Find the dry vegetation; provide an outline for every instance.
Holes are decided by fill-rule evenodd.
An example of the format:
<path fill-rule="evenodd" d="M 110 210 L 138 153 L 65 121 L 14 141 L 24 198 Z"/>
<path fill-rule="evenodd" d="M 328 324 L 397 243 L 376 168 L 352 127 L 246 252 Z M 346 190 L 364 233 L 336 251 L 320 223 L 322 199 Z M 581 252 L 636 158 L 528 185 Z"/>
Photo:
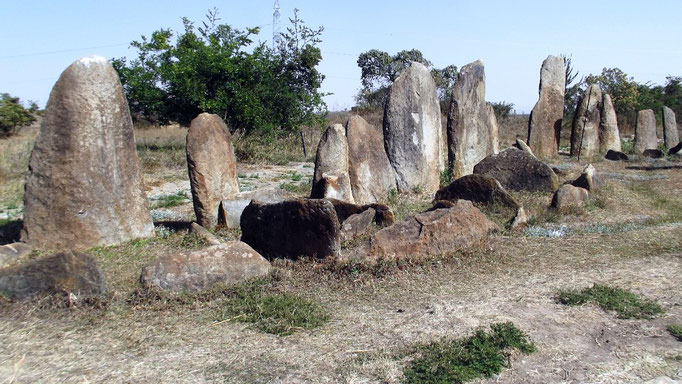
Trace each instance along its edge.
<path fill-rule="evenodd" d="M 186 233 L 186 224 L 169 221 L 157 228 L 158 237 L 90 251 L 105 272 L 110 293 L 106 298 L 78 303 L 70 309 L 60 295 L 22 303 L 0 301 L 0 380 L 12 382 L 254 382 L 297 382 L 394 383 L 404 381 L 403 371 L 429 354 L 419 347 L 443 340 L 461 340 L 492 324 L 511 322 L 528 336 L 538 350 L 529 356 L 510 351 L 511 367 L 484 382 L 620 383 L 645 381 L 660 376 L 682 379 L 682 344 L 673 335 L 682 320 L 682 172 L 672 158 L 665 163 L 673 168 L 655 170 L 650 163 L 625 164 L 600 161 L 594 165 L 604 178 L 604 185 L 587 207 L 561 212 L 546 209 L 552 197 L 546 194 L 514 193 L 530 213 L 532 225 L 521 235 L 502 230 L 480 249 L 419 263 L 381 263 L 372 267 L 330 264 L 307 260 L 297 262 L 275 261 L 272 275 L 260 283 L 258 292 L 321 306 L 328 319 L 310 328 L 287 325 L 287 337 L 261 331 L 259 323 L 239 322 L 236 301 L 239 287 L 221 287 L 199 294 L 172 295 L 140 289 L 138 282 L 140 267 L 158 255 L 204 247 L 200 239 Z M 307 195 L 318 130 L 307 133 L 308 162 L 303 162 L 298 136 L 272 143 L 235 139 L 237 151 L 248 151 L 251 164 L 239 164 L 240 183 L 254 189 L 273 184 L 295 196 Z M 183 127 L 155 127 L 135 132 L 148 191 L 171 196 L 186 182 Z M 650 319 L 623 319 L 589 301 L 576 306 L 565 306 L 556 300 L 557 292 L 590 288 L 596 284 L 626 289 L 661 306 L 663 312 Z M 16 138 L 0 141 L 0 213 L 12 201 L 21 203 L 22 179 L 34 131 L 27 131 Z M 428 195 L 392 195 L 388 202 L 401 219 L 429 206 Z M 524 135 L 528 117 L 513 117 L 500 128 L 502 148 Z M 576 177 L 582 166 L 566 156 L 551 164 L 560 169 L 562 182 Z M 191 219 L 191 202 L 182 198 L 160 210 L 182 213 L 185 221 Z M 218 232 L 224 239 L 238 239 L 239 231 Z M 263 306 L 247 296 L 241 306 Z M 347 117 L 335 114 L 330 121 L 343 123 Z"/>

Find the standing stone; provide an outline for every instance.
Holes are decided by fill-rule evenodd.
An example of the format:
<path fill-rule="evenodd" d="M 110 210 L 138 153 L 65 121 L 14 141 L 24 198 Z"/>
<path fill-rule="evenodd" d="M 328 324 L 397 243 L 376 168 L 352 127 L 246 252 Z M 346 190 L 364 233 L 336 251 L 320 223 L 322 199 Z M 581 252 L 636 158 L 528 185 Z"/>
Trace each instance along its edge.
<path fill-rule="evenodd" d="M 137 238 L 154 236 L 154 228 L 148 207 L 135 145 L 132 120 L 119 78 L 113 67 L 103 57 L 85 57 L 71 64 L 61 75 L 51 92 L 40 131 L 31 155 L 25 189 L 23 241 L 39 247 L 53 249 L 66 248 L 81 249 L 101 245 L 113 245 Z"/>
<path fill-rule="evenodd" d="M 351 116 L 346 125 L 346 135 L 348 143 L 349 173 L 352 194 L 357 204 L 369 204 L 385 201 L 391 189 L 396 189 L 396 182 L 395 173 L 387 156 L 383 144 L 383 139 L 381 130 L 369 124 L 361 116 Z"/>
<path fill-rule="evenodd" d="M 599 128 L 601 120 L 601 115 L 600 111 L 602 103 L 602 92 L 598 85 L 592 84 L 584 93 L 578 102 L 578 104 L 572 125 L 571 144 L 571 156 L 576 156 L 587 159 L 593 158 L 600 151 L 599 140 Z"/>
<path fill-rule="evenodd" d="M 318 145 L 315 163 L 315 169 L 313 179 L 313 185 L 310 198 L 325 198 L 330 197 L 351 202 L 354 202 L 350 181 L 348 174 L 349 170 L 349 149 L 344 127 L 340 124 L 334 124 L 329 127 L 322 136 Z"/>
<path fill-rule="evenodd" d="M 442 164 L 441 153 L 441 142 L 442 138 L 440 110 L 435 83 L 428 69 L 420 63 L 415 62 L 397 78 L 391 88 L 385 110 L 383 125 L 385 146 L 388 157 L 392 166 L 396 173 L 397 186 L 399 191 L 410 191 L 420 188 L 429 193 L 435 192 L 439 187 Z"/>
<path fill-rule="evenodd" d="M 679 144 L 679 137 L 677 128 L 676 117 L 674 111 L 665 105 L 662 110 L 663 124 L 664 130 L 663 130 L 665 146 L 667 150 L 669 150 Z"/>
<path fill-rule="evenodd" d="M 653 110 L 647 109 L 638 112 L 637 120 L 635 129 L 634 150 L 635 154 L 643 154 L 646 149 L 657 149 L 658 144 L 657 140 L 656 125 L 656 119 Z"/>
<path fill-rule="evenodd" d="M 610 150 L 622 152 L 616 113 L 611 98 L 609 94 L 603 93 L 603 100 L 601 117 L 601 121 L 599 129 L 599 152 L 603 154 L 607 153 Z"/>
<path fill-rule="evenodd" d="M 485 73 L 483 64 L 480 60 L 464 66 L 459 73 L 455 82 L 448 115 L 447 128 L 448 154 L 448 164 L 453 180 L 472 173 L 475 165 L 489 155 L 499 153 L 498 126 L 492 106 L 485 102 Z"/>
<path fill-rule="evenodd" d="M 218 223 L 218 211 L 221 200 L 236 196 L 239 192 L 237 177 L 236 160 L 229 130 L 221 118 L 214 114 L 202 113 L 192 121 L 186 139 L 186 151 L 189 177 L 195 214 L 199 224 L 206 228 L 215 228 Z"/>
<path fill-rule="evenodd" d="M 539 99 L 533 109 L 529 120 L 528 137 L 528 144 L 534 154 L 541 158 L 548 158 L 556 156 L 558 151 L 563 114 L 565 90 L 565 73 L 563 58 L 550 55 L 543 62 L 541 69 L 539 89 Z"/>

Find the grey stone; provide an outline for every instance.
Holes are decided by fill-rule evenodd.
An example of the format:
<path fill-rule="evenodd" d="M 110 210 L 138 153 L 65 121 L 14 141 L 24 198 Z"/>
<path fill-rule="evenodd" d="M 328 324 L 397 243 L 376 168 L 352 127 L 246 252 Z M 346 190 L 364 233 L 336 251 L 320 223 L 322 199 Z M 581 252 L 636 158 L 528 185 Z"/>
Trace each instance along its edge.
<path fill-rule="evenodd" d="M 268 276 L 271 267 L 270 263 L 248 245 L 238 241 L 234 241 L 191 252 L 165 255 L 158 257 L 142 269 L 140 281 L 144 287 L 155 287 L 171 291 L 195 291 L 207 289 L 217 284 L 232 284 L 254 278 Z"/>
<path fill-rule="evenodd" d="M 399 191 L 412 191 L 419 188 L 428 193 L 433 193 L 439 188 L 440 178 L 440 171 L 444 168 L 441 155 L 442 137 L 440 108 L 435 83 L 428 69 L 420 63 L 414 62 L 397 78 L 391 87 L 384 115 L 383 128 L 386 151 L 390 162 L 396 173 L 397 187 Z"/>
<path fill-rule="evenodd" d="M 285 197 L 282 189 L 278 187 L 270 187 L 241 193 L 233 200 L 223 200 L 220 204 L 218 214 L 218 225 L 230 228 L 239 228 L 241 215 L 243 211 L 250 203 L 254 199 L 264 203 L 275 203 L 283 201 Z"/>
<path fill-rule="evenodd" d="M 551 207 L 561 210 L 567 209 L 572 206 L 583 206 L 589 199 L 589 193 L 586 189 L 569 184 L 565 184 L 560 187 L 553 196 Z"/>
<path fill-rule="evenodd" d="M 536 157 L 533 153 L 530 147 L 522 140 L 518 138 L 517 138 L 514 146 L 519 149 L 533 156 L 534 157 Z"/>
<path fill-rule="evenodd" d="M 635 129 L 634 150 L 635 154 L 643 154 L 646 149 L 657 149 L 658 145 L 658 142 L 656 130 L 656 119 L 653 110 L 647 109 L 638 112 L 637 120 Z"/>
<path fill-rule="evenodd" d="M 624 153 L 619 151 L 612 150 L 608 150 L 605 156 L 606 159 L 613 161 L 628 161 L 629 157 Z"/>
<path fill-rule="evenodd" d="M 529 120 L 528 137 L 527 141 L 533 153 L 541 158 L 549 158 L 557 156 L 563 115 L 565 88 L 565 73 L 563 58 L 550 55 L 542 63 L 539 88 L 539 99 L 533 109 Z"/>
<path fill-rule="evenodd" d="M 596 170 L 592 164 L 588 164 L 583 169 L 580 176 L 570 184 L 574 186 L 583 188 L 591 192 L 593 192 L 601 186 L 601 177 L 597 174 Z"/>
<path fill-rule="evenodd" d="M 524 229 L 528 224 L 528 220 L 529 220 L 524 208 L 523 207 L 519 207 L 516 214 L 512 220 L 510 226 L 511 230 L 514 231 L 519 231 Z"/>
<path fill-rule="evenodd" d="M 601 119 L 602 92 L 598 85 L 594 84 L 587 88 L 578 102 L 572 125 L 571 140 L 571 156 L 574 156 L 586 159 L 592 159 L 600 152 L 599 135 L 599 130 Z"/>
<path fill-rule="evenodd" d="M 599 130 L 599 143 L 600 153 L 606 153 L 611 150 L 620 152 L 622 150 L 616 113 L 611 98 L 609 94 L 604 93 L 602 106 L 601 119 Z"/>
<path fill-rule="evenodd" d="M 678 145 L 680 141 L 678 131 L 675 114 L 673 110 L 666 106 L 665 105 L 662 109 L 663 132 L 666 151 Z"/>
<path fill-rule="evenodd" d="M 485 102 L 485 73 L 483 63 L 479 60 L 462 67 L 454 83 L 447 121 L 448 164 L 449 170 L 453 179 L 472 174 L 474 166 L 488 155 L 499 153 L 498 125 L 492 106 Z"/>
<path fill-rule="evenodd" d="M 445 200 L 456 201 L 460 199 L 467 200 L 486 205 L 494 205 L 513 209 L 517 210 L 520 206 L 514 199 L 502 186 L 498 181 L 491 177 L 482 175 L 467 175 L 456 180 L 447 186 L 440 189 L 435 195 L 434 201 Z"/>
<path fill-rule="evenodd" d="M 518 191 L 522 190 L 529 191 L 537 191 L 554 192 L 558 187 L 558 178 L 554 171 L 547 165 L 529 154 L 516 148 L 509 148 L 496 155 L 489 156 L 474 167 L 474 173 L 491 177 L 497 180 L 505 189 Z"/>
<path fill-rule="evenodd" d="M 320 140 L 317 150 L 313 180 L 313 185 L 310 198 L 323 198 L 330 197 L 348 201 L 354 202 L 350 181 L 348 174 L 349 170 L 349 149 L 346 137 L 346 131 L 341 124 L 334 124 L 327 128 Z"/>
<path fill-rule="evenodd" d="M 74 248 L 84 249 L 100 245 L 112 245 L 138 238 L 154 236 L 154 229 L 143 186 L 141 170 L 136 151 L 132 121 L 125 96 L 116 71 L 103 57 L 85 57 L 71 64 L 61 75 L 51 92 L 40 130 L 30 158 L 24 198 L 24 227 L 22 231 L 22 240 L 37 247 L 52 249 Z"/>
<path fill-rule="evenodd" d="M 186 150 L 189 176 L 195 214 L 198 223 L 204 227 L 213 229 L 217 226 L 220 201 L 234 197 L 240 192 L 237 178 L 236 163 L 232 141 L 228 128 L 219 116 L 214 114 L 202 113 L 192 121 L 186 139 Z"/>
<path fill-rule="evenodd" d="M 361 212 L 350 216 L 341 223 L 341 230 L 340 237 L 342 242 L 348 241 L 368 233 L 375 218 L 376 212 L 373 208 L 369 208 Z"/>
<path fill-rule="evenodd" d="M 19 242 L 13 243 L 0 246 L 0 268 L 12 263 L 16 261 L 22 257 L 28 255 L 32 251 L 32 247 L 27 244 Z"/>

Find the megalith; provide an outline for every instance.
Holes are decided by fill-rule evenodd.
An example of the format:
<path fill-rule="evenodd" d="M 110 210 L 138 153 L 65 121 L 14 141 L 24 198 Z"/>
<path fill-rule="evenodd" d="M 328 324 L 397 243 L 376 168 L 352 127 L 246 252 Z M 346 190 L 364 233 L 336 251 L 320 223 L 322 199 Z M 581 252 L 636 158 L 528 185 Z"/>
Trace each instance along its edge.
<path fill-rule="evenodd" d="M 679 138 L 675 114 L 673 110 L 666 106 L 662 107 L 662 115 L 664 140 L 666 149 L 669 150 L 679 144 Z"/>
<path fill-rule="evenodd" d="M 656 125 L 656 119 L 653 110 L 647 109 L 638 112 L 635 130 L 634 151 L 637 154 L 643 154 L 646 149 L 657 149 L 658 144 L 657 140 Z"/>
<path fill-rule="evenodd" d="M 621 152 L 621 143 L 620 139 L 616 113 L 611 98 L 609 94 L 604 93 L 602 105 L 601 120 L 599 128 L 599 152 L 603 154 L 607 153 L 609 150 Z"/>
<path fill-rule="evenodd" d="M 155 234 L 142 181 L 141 169 L 136 152 L 132 120 L 119 78 L 113 67 L 103 57 L 85 57 L 70 65 L 61 75 L 51 92 L 42 123 L 29 163 L 29 172 L 26 180 L 24 202 L 24 226 L 22 232 L 22 240 L 36 246 L 51 249 L 69 248 L 82 249 L 100 245 L 113 245 L 137 238 L 150 237 Z"/>
<path fill-rule="evenodd" d="M 345 129 L 341 124 L 334 124 L 329 126 L 322 136 L 318 145 L 316 156 L 311 198 L 325 198 L 330 197 L 351 202 L 355 201 L 351 190 L 350 179 L 348 175 L 349 169 L 349 149 Z"/>
<path fill-rule="evenodd" d="M 235 155 L 230 133 L 227 127 L 221 118 L 214 114 L 203 113 L 192 120 L 186 139 L 186 151 L 189 177 L 194 209 L 197 221 L 201 226 L 212 229 L 218 225 L 218 213 L 221 200 L 228 199 L 235 196 L 239 193 Z"/>
<path fill-rule="evenodd" d="M 384 114 L 383 128 L 385 146 L 388 158 L 395 172 L 398 190 L 403 191 L 409 191 L 420 189 L 429 193 L 434 192 L 438 189 L 440 181 L 440 172 L 442 168 L 441 147 L 442 138 L 440 108 L 435 83 L 428 69 L 420 63 L 414 61 L 395 81 L 390 90 Z"/>
<path fill-rule="evenodd" d="M 588 159 L 593 157 L 598 154 L 600 149 L 599 138 L 599 130 L 601 119 L 602 91 L 598 85 L 594 84 L 589 86 L 579 100 L 572 124 L 570 155 Z"/>
<path fill-rule="evenodd" d="M 479 60 L 462 67 L 454 83 L 447 121 L 448 167 L 453 180 L 473 173 L 474 166 L 488 155 L 499 153 L 498 127 L 493 108 L 485 100 L 485 73 L 483 63 Z"/>
<path fill-rule="evenodd" d="M 565 75 L 564 62 L 561 57 L 549 55 L 542 63 L 539 88 L 539 99 L 531 112 L 528 131 L 528 144 L 535 155 L 541 158 L 549 158 L 557 155 L 559 145 L 561 128 L 563 117 L 565 89 Z"/>
<path fill-rule="evenodd" d="M 369 204 L 386 201 L 390 191 L 396 188 L 396 180 L 395 173 L 384 149 L 382 131 L 376 127 L 367 123 L 361 116 L 351 116 L 346 125 L 346 137 L 348 142 L 349 160 L 349 174 L 353 197 L 357 204 Z"/>

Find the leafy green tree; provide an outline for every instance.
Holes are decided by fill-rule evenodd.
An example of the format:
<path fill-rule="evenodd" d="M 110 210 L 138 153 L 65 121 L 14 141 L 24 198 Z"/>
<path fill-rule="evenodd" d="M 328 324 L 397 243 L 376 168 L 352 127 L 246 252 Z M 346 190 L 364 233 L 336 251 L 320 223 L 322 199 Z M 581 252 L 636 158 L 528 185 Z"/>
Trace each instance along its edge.
<path fill-rule="evenodd" d="M 508 118 L 510 114 L 514 111 L 514 104 L 503 101 L 498 102 L 494 102 L 490 103 L 492 106 L 497 120 L 499 121 Z"/>
<path fill-rule="evenodd" d="M 186 124 L 203 111 L 221 115 L 231 129 L 264 134 L 286 131 L 294 131 L 305 125 L 318 123 L 327 110 L 319 89 L 324 78 L 316 68 L 322 58 L 318 46 L 323 28 L 314 30 L 306 26 L 295 11 L 291 24 L 275 49 L 267 47 L 265 43 L 254 44 L 253 39 L 259 32 L 259 28 L 248 28 L 243 31 L 221 23 L 216 8 L 208 13 L 201 27 L 195 28 L 194 23 L 183 17 L 184 30 L 176 35 L 171 29 L 161 29 L 152 33 L 150 38 L 142 36 L 140 41 L 134 41 L 130 44 L 138 50 L 138 57 L 128 62 L 126 58 L 114 59 L 112 63 L 119 73 L 133 115 L 163 123 L 173 121 Z"/>
<path fill-rule="evenodd" d="M 15 133 L 18 128 L 22 126 L 28 125 L 35 121 L 36 119 L 31 110 L 24 108 L 19 98 L 10 96 L 7 92 L 0 94 L 0 136 L 8 136 Z M 34 106 L 37 108 L 37 104 L 33 103 L 30 108 Z"/>
<path fill-rule="evenodd" d="M 620 120 L 625 119 L 632 121 L 633 115 L 636 116 L 638 105 L 638 98 L 640 93 L 639 84 L 636 83 L 633 78 L 628 75 L 618 68 L 603 68 L 601 75 L 588 75 L 584 80 L 585 87 L 594 84 L 598 84 L 603 92 L 607 93 L 611 96 L 615 110 Z"/>
<path fill-rule="evenodd" d="M 571 124 L 578 100 L 583 90 L 581 87 L 582 83 L 582 79 L 576 82 L 575 81 L 579 73 L 572 65 L 572 56 L 563 54 L 560 56 L 564 59 L 565 75 L 565 85 L 564 108 L 564 116 L 563 123 L 569 125 Z"/>

